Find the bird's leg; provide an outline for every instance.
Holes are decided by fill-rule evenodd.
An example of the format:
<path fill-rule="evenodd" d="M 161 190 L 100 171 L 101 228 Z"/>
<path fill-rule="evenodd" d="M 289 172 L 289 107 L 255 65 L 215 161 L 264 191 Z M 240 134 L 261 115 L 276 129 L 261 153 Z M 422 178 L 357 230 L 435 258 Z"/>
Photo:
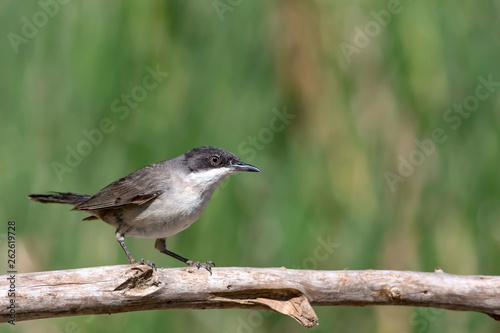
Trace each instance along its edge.
<path fill-rule="evenodd" d="M 215 266 L 214 262 L 210 261 L 208 261 L 205 263 L 201 263 L 198 261 L 193 261 L 183 257 L 175 253 L 168 250 L 166 244 L 166 239 L 164 238 L 160 238 L 155 240 L 155 248 L 161 252 L 174 258 L 183 262 L 189 266 L 192 267 L 196 267 L 198 268 L 202 267 L 209 271 L 211 276 L 212 275 L 212 271 L 211 266 Z"/>
<path fill-rule="evenodd" d="M 124 240 L 124 236 L 122 234 L 118 229 L 115 234 L 116 238 L 126 255 L 130 263 L 130 264 L 134 264 L 138 262 L 131 256 L 131 255 L 126 245 Z"/>
<path fill-rule="evenodd" d="M 131 265 L 132 264 L 140 264 L 147 265 L 155 269 L 156 271 L 156 265 L 148 260 L 147 260 L 142 259 L 138 262 L 132 257 L 125 243 L 123 234 L 121 233 L 119 229 L 118 229 L 115 234 L 116 238 L 126 255 Z"/>

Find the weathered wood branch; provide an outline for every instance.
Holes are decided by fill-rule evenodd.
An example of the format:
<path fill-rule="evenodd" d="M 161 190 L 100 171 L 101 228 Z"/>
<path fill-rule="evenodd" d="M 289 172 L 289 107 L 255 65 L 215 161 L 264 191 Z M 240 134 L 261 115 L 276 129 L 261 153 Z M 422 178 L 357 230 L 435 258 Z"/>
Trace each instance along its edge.
<path fill-rule="evenodd" d="M 282 268 L 240 268 L 236 267 L 214 268 L 212 277 L 207 270 L 188 268 L 174 268 L 154 270 L 147 266 L 121 265 L 57 271 L 17 274 L 14 281 L 6 275 L 0 277 L 0 290 L 15 289 L 15 321 L 68 316 L 117 313 L 133 311 L 167 309 L 205 309 L 242 308 L 273 311 L 290 316 L 306 327 L 317 326 L 318 320 L 312 306 L 334 306 L 398 305 L 432 307 L 454 310 L 483 312 L 500 321 L 500 276 L 461 276 L 446 274 L 441 271 L 429 273 L 402 271 L 327 271 L 293 270 Z M 3 291 L 0 312 L 0 322 L 8 322 L 12 311 L 8 308 L 10 300 Z"/>

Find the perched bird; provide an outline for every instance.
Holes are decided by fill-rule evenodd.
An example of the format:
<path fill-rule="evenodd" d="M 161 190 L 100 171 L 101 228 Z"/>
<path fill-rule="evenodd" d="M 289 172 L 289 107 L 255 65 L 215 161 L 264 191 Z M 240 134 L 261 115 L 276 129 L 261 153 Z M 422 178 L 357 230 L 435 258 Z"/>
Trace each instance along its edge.
<path fill-rule="evenodd" d="M 101 219 L 116 229 L 116 238 L 131 264 L 136 263 L 126 246 L 124 237 L 129 236 L 143 238 L 156 238 L 155 248 L 162 252 L 191 266 L 206 268 L 211 273 L 212 260 L 205 263 L 189 260 L 168 250 L 166 244 L 166 238 L 185 230 L 201 216 L 217 187 L 232 174 L 243 171 L 260 172 L 257 167 L 241 162 L 235 155 L 221 148 L 205 146 L 193 149 L 178 157 L 146 166 L 110 184 L 92 196 L 79 194 L 54 192 L 49 194 L 31 194 L 27 198 L 44 203 L 60 203 L 73 205 L 75 210 L 83 211 L 91 215 L 83 220 Z M 145 263 L 154 266 L 151 262 L 141 259 L 140 263 Z"/>

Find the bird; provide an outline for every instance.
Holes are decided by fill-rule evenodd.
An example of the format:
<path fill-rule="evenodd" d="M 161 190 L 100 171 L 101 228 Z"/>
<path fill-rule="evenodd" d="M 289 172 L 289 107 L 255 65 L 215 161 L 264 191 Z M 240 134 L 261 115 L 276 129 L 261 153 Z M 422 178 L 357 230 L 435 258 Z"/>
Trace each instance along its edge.
<path fill-rule="evenodd" d="M 100 219 L 116 229 L 115 237 L 131 264 L 146 264 L 156 268 L 155 264 L 147 260 L 135 261 L 125 243 L 125 237 L 150 238 L 156 239 L 155 248 L 161 252 L 183 262 L 189 266 L 207 269 L 212 275 L 213 260 L 202 263 L 185 258 L 167 249 L 166 238 L 181 232 L 190 226 L 201 216 L 208 204 L 216 188 L 231 175 L 240 172 L 260 172 L 259 168 L 243 162 L 234 154 L 221 148 L 209 146 L 203 146 L 191 150 L 177 157 L 145 166 L 110 184 L 93 195 L 80 194 L 69 192 L 50 192 L 46 194 L 29 194 L 28 199 L 43 203 L 57 203 L 73 205 L 75 211 L 82 211 L 89 214 L 84 220 Z"/>

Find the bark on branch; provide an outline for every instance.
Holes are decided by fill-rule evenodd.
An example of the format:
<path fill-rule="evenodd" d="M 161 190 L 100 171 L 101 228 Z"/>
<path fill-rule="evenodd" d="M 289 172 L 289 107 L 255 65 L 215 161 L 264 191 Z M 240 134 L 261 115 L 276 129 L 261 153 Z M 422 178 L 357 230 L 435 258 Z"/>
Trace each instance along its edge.
<path fill-rule="evenodd" d="M 442 308 L 451 310 L 483 312 L 500 321 L 500 276 L 461 276 L 446 274 L 441 271 L 430 273 L 402 271 L 326 271 L 292 270 L 284 268 L 242 268 L 236 267 L 214 268 L 212 277 L 207 270 L 188 268 L 174 268 L 154 270 L 147 266 L 121 265 L 58 271 L 19 274 L 15 275 L 15 321 L 68 316 L 117 313 L 122 312 L 165 309 L 205 309 L 242 308 L 272 311 L 290 316 L 306 327 L 313 327 L 319 323 L 312 306 L 333 306 L 400 305 Z M 11 321 L 10 299 L 3 295 L 0 311 L 0 322 Z M 0 276 L 0 290 L 8 291 L 12 282 L 8 275 Z"/>

